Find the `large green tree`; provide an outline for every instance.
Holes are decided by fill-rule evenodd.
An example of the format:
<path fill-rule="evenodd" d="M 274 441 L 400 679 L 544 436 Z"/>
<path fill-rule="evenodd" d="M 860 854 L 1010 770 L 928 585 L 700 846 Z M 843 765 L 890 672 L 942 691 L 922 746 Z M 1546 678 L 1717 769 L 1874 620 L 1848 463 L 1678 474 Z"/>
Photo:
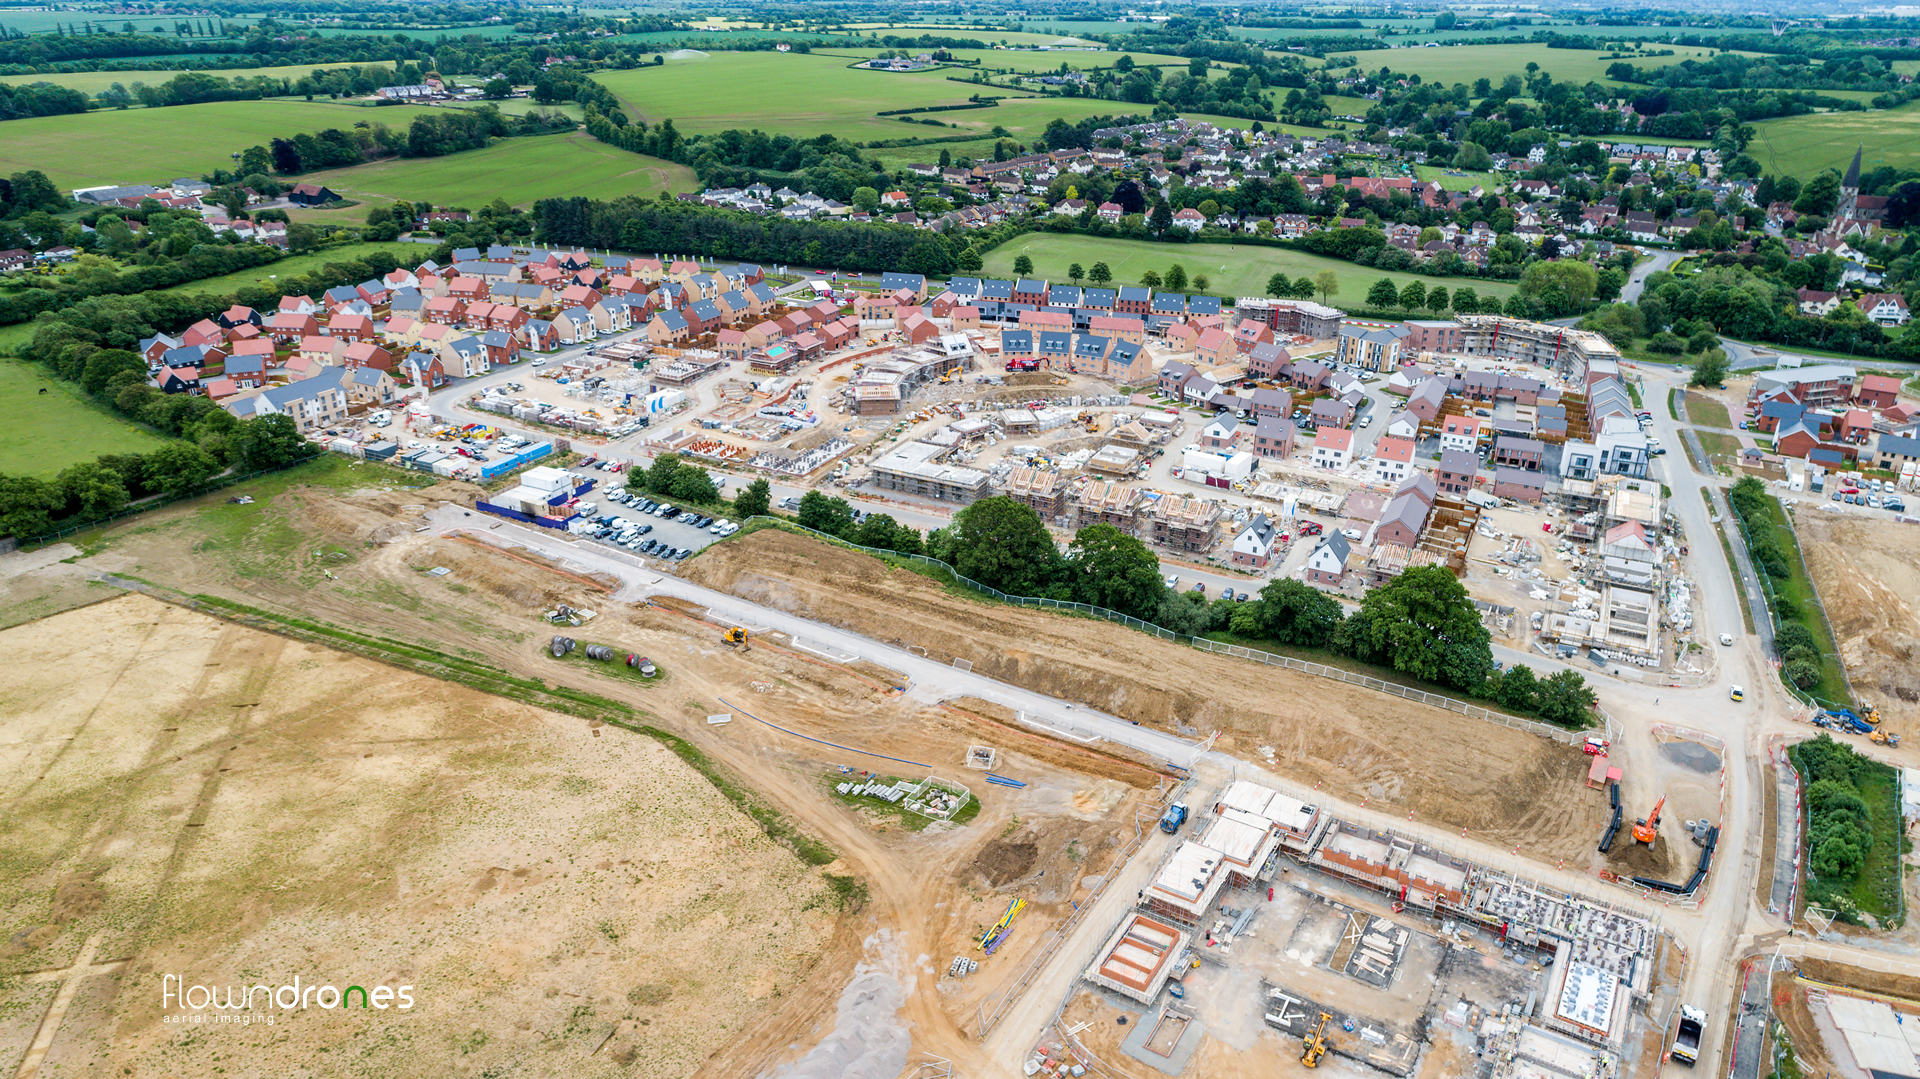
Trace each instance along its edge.
<path fill-rule="evenodd" d="M 194 443 L 176 440 L 167 442 L 145 457 L 149 485 L 170 496 L 182 495 L 204 486 L 220 468 L 213 458 Z"/>
<path fill-rule="evenodd" d="M 804 527 L 835 536 L 845 536 L 853 526 L 852 508 L 845 499 L 830 496 L 818 491 L 808 491 L 800 500 L 797 523 Z"/>
<path fill-rule="evenodd" d="M 771 506 L 771 489 L 769 481 L 762 477 L 754 480 L 739 491 L 733 500 L 735 514 L 743 520 L 750 517 L 769 514 Z"/>
<path fill-rule="evenodd" d="M 67 512 L 82 519 L 99 519 L 109 516 L 123 508 L 129 500 L 129 492 L 123 476 L 118 472 L 95 461 L 77 463 L 62 471 L 54 483 L 65 504 Z"/>
<path fill-rule="evenodd" d="M 1598 699 L 1581 673 L 1571 670 L 1560 670 L 1539 683 L 1537 715 L 1551 722 L 1573 727 L 1585 726 Z"/>
<path fill-rule="evenodd" d="M 315 455 L 321 451 L 319 447 L 302 436 L 291 417 L 277 414 L 272 414 L 255 418 L 239 426 L 235 443 L 241 465 L 250 471 L 281 467 Z"/>
<path fill-rule="evenodd" d="M 1109 524 L 1097 523 L 1080 528 L 1070 546 L 1067 565 L 1076 600 L 1149 619 L 1157 609 L 1164 590 L 1157 559 L 1143 542 Z"/>
<path fill-rule="evenodd" d="M 62 505 L 61 493 L 52 485 L 35 477 L 0 475 L 0 536 L 11 536 L 24 539 L 37 536 L 51 529 L 53 513 Z"/>
<path fill-rule="evenodd" d="M 960 574 L 1008 594 L 1029 596 L 1043 594 L 1055 580 L 1060 561 L 1059 551 L 1035 510 L 1010 497 L 997 496 L 973 502 L 954 516 L 951 528 L 953 563 Z"/>
<path fill-rule="evenodd" d="M 1492 668 L 1490 635 L 1462 585 L 1445 567 L 1429 565 L 1411 568 L 1386 585 L 1369 592 L 1362 602 L 1362 612 L 1368 615 L 1366 630 L 1371 648 L 1389 658 L 1394 668 L 1417 678 L 1466 690 L 1481 687 Z"/>
<path fill-rule="evenodd" d="M 1343 618 L 1343 611 L 1337 600 L 1297 580 L 1280 579 L 1271 582 L 1263 588 L 1257 600 L 1244 605 L 1234 611 L 1231 624 L 1236 633 L 1267 638 L 1278 644 L 1312 648 L 1327 648 Z"/>

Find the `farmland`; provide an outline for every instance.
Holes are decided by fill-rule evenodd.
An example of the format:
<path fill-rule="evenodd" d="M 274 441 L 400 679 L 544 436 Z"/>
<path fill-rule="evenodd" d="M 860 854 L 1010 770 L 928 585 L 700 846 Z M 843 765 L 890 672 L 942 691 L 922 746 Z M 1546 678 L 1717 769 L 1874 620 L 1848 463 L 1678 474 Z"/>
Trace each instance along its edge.
<path fill-rule="evenodd" d="M 47 377 L 19 361 L 0 360 L 0 409 L 10 418 L 0 429 L 0 474 L 50 477 L 71 464 L 92 460 L 102 454 L 144 452 L 159 446 L 159 440 L 141 428 L 107 414 L 78 397 L 71 384 Z"/>
<path fill-rule="evenodd" d="M 756 52 L 716 53 L 699 58 L 671 59 L 663 66 L 599 73 L 595 77 L 625 103 L 630 116 L 656 122 L 671 118 L 682 133 L 704 133 L 732 128 L 759 129 L 801 137 L 830 133 L 852 140 L 886 139 L 926 133 L 926 129 L 875 116 L 875 111 L 967 102 L 968 96 L 984 91 L 998 95 L 1008 92 L 948 81 L 949 69 L 895 73 L 852 68 L 846 57 Z M 1005 107 L 937 115 L 944 121 L 985 134 L 995 123 L 1013 128 Z M 1113 103 L 1084 102 L 1112 112 Z M 1048 112 L 1040 126 L 1059 112 Z M 782 93 L 768 93 L 776 85 Z"/>
<path fill-rule="evenodd" d="M 1809 177 L 1825 169 L 1845 169 L 1856 146 L 1864 146 L 1863 168 L 1869 170 L 1885 164 L 1897 168 L 1920 168 L 1920 104 L 1911 103 L 1891 110 L 1813 114 L 1757 122 L 1757 134 L 1748 149 L 1767 171 Z"/>
<path fill-rule="evenodd" d="M 0 75 L 0 82 L 18 85 L 45 82 L 73 88 L 91 95 L 107 90 L 116 82 L 131 88 L 137 81 L 157 86 L 183 73 L 177 70 L 146 69 L 134 70 L 83 72 L 57 72 L 44 74 Z M 357 66 L 388 66 L 376 64 L 354 64 L 334 63 L 259 67 L 202 69 L 203 73 L 222 78 L 248 78 L 259 76 L 296 80 L 317 71 L 328 71 Z"/>
<path fill-rule="evenodd" d="M 372 121 L 403 129 L 423 108 L 412 106 L 363 107 L 324 102 L 242 101 L 45 117 L 8 121 L 0 147 L 0 174 L 35 168 L 44 171 L 58 188 L 67 189 L 198 175 L 232 163 L 227 155 L 279 137 Z"/>
<path fill-rule="evenodd" d="M 630 194 L 653 196 L 665 191 L 691 190 L 696 186 L 691 169 L 662 160 L 628 153 L 577 133 L 504 139 L 486 148 L 443 157 L 396 159 L 310 174 L 302 178 L 323 185 L 348 198 L 371 204 L 401 200 L 430 201 L 438 205 L 478 208 L 498 197 L 520 207 L 547 196 L 583 196 L 602 200 Z M 365 219 L 365 206 L 342 210 L 292 211 L 295 220 L 355 224 Z"/>
<path fill-rule="evenodd" d="M 1497 83 L 1504 75 L 1521 73 L 1530 61 L 1560 82 L 1599 82 L 1618 85 L 1605 77 L 1606 68 L 1619 61 L 1606 59 L 1607 53 L 1589 50 L 1552 49 L 1543 44 L 1485 45 L 1393 50 L 1390 54 L 1359 53 L 1360 67 L 1372 71 L 1384 66 L 1402 74 L 1418 74 L 1425 82 L 1447 85 L 1472 82 L 1485 76 Z M 1672 46 L 1673 56 L 1635 57 L 1630 61 L 1640 67 L 1657 67 L 1713 55 L 1710 49 Z"/>
<path fill-rule="evenodd" d="M 1011 278 L 1013 260 L 1022 253 L 1033 259 L 1035 276 L 1064 281 L 1071 262 L 1087 267 L 1104 260 L 1112 270 L 1115 284 L 1133 284 L 1149 269 L 1161 274 L 1177 262 L 1191 275 L 1204 274 L 1210 278 L 1210 293 L 1225 296 L 1262 296 L 1271 275 L 1280 271 L 1296 279 L 1333 269 L 1341 283 L 1333 303 L 1351 307 L 1363 306 L 1367 288 L 1382 276 L 1393 279 L 1398 288 L 1413 280 L 1451 288 L 1471 287 L 1482 296 L 1507 296 L 1513 292 L 1513 284 L 1472 278 L 1446 278 L 1404 273 L 1387 273 L 1349 263 L 1290 250 L 1261 246 L 1214 244 L 1173 244 L 1052 234 L 1027 234 L 997 248 L 985 255 L 983 274 Z"/>

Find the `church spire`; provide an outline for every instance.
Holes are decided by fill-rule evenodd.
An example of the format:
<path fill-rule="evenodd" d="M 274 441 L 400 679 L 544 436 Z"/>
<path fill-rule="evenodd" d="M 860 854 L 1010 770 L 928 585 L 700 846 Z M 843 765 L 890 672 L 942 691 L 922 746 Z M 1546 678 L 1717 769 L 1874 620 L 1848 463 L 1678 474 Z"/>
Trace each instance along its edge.
<path fill-rule="evenodd" d="M 1855 155 L 1842 183 L 1843 188 L 1857 191 L 1860 185 L 1860 177 L 1863 145 L 1857 147 Z"/>

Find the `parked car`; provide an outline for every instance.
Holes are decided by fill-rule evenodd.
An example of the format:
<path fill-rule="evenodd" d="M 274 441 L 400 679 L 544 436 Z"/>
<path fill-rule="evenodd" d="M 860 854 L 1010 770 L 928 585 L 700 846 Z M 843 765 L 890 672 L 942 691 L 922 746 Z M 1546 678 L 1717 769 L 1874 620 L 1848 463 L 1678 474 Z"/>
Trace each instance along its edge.
<path fill-rule="evenodd" d="M 1165 581 L 1165 586 L 1169 589 L 1177 589 L 1180 579 L 1177 574 L 1168 575 Z"/>

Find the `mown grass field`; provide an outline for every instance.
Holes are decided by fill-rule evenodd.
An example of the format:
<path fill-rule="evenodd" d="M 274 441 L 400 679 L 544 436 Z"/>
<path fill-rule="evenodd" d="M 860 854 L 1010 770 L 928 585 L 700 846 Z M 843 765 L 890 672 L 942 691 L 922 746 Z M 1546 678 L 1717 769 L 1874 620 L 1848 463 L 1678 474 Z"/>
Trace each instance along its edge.
<path fill-rule="evenodd" d="M 1747 149 L 1768 172 L 1810 177 L 1825 169 L 1846 170 L 1856 146 L 1864 146 L 1863 169 L 1870 170 L 1884 164 L 1897 168 L 1920 168 L 1920 103 L 1910 103 L 1894 109 L 1813 114 L 1762 121 L 1754 125 L 1758 132 Z"/>
<path fill-rule="evenodd" d="M 231 167 L 231 154 L 276 138 L 375 121 L 403 131 L 423 106 L 372 107 L 284 100 L 233 102 L 42 117 L 8 121 L 0 141 L 0 174 L 35 168 L 43 170 L 60 189 L 162 181 L 172 177 L 198 176 L 218 167 Z"/>
<path fill-rule="evenodd" d="M 92 95 L 107 90 L 116 82 L 131 88 L 136 81 L 157 86 L 185 72 L 175 70 L 148 69 L 124 71 L 69 72 L 20 75 L 0 75 L 0 82 L 18 85 L 45 82 L 73 88 Z M 215 68 L 199 69 L 203 73 L 222 78 L 246 78 L 261 76 L 296 80 L 317 71 L 337 70 L 344 67 L 392 66 L 375 62 L 359 64 L 294 65 L 251 68 Z"/>
<path fill-rule="evenodd" d="M 596 199 L 696 189 L 697 183 L 690 167 L 630 153 L 598 142 L 582 132 L 503 139 L 484 149 L 434 158 L 405 158 L 307 174 L 300 179 L 325 186 L 364 205 L 341 210 L 291 211 L 296 220 L 339 224 L 364 222 L 368 209 L 403 199 L 476 209 L 498 197 L 523 207 L 540 198 L 578 195 Z"/>
<path fill-rule="evenodd" d="M 328 247 L 313 253 L 288 257 L 271 264 L 176 286 L 158 291 L 168 292 L 221 294 L 254 284 L 274 288 L 278 279 L 305 275 L 328 264 L 358 260 L 376 252 L 389 252 L 410 268 L 425 259 L 431 249 L 430 245 L 407 242 L 354 243 Z"/>
<path fill-rule="evenodd" d="M 43 374 L 22 361 L 0 359 L 0 409 L 8 418 L 0 427 L 0 474 L 50 477 L 70 465 L 109 453 L 145 452 L 160 446 L 161 440 L 144 430 L 98 409 L 77 395 L 72 386 Z"/>
<path fill-rule="evenodd" d="M 1035 276 L 1066 282 L 1068 266 L 1078 261 L 1084 269 L 1105 260 L 1113 274 L 1115 285 L 1133 285 L 1149 269 L 1163 276 L 1175 262 L 1183 266 L 1190 278 L 1198 273 L 1210 278 L 1208 293 L 1228 297 L 1265 295 L 1266 283 L 1273 273 L 1284 272 L 1292 279 L 1333 269 L 1341 285 L 1332 300 L 1339 306 L 1363 306 L 1367 289 L 1381 277 L 1391 278 L 1398 288 L 1413 280 L 1449 288 L 1472 287 L 1480 296 L 1512 294 L 1513 283 L 1401 273 L 1387 273 L 1349 263 L 1285 249 L 1251 245 L 1175 244 L 1057 234 L 1027 234 L 994 249 L 984 259 L 983 276 L 1013 277 L 1013 260 L 1024 253 L 1033 260 Z"/>

